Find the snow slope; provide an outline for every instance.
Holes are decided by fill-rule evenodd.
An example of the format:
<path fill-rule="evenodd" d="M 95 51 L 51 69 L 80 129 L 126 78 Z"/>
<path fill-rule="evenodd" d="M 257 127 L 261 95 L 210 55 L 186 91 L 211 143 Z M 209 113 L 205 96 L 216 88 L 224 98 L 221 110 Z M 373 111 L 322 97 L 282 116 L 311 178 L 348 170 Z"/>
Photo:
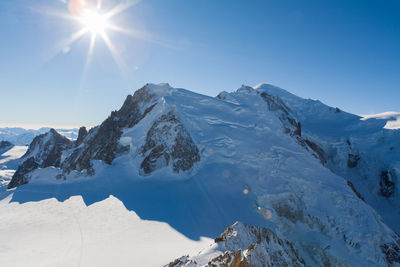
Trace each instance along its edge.
<path fill-rule="evenodd" d="M 107 204 L 110 195 L 122 202 L 126 209 L 134 212 L 142 219 L 166 223 L 190 240 L 201 242 L 203 237 L 216 238 L 227 226 L 239 221 L 268 229 L 281 240 L 291 243 L 308 266 L 320 266 L 326 263 L 336 266 L 386 266 L 400 263 L 398 236 L 385 223 L 394 228 L 399 223 L 398 206 L 398 179 L 393 175 L 394 191 L 387 197 L 380 196 L 379 174 L 384 168 L 398 172 L 399 155 L 397 148 L 399 131 L 382 130 L 386 122 L 374 120 L 362 121 L 360 117 L 327 106 L 318 101 L 302 99 L 272 85 L 261 85 L 254 88 L 245 86 L 232 93 L 223 93 L 214 98 L 171 87 L 167 84 L 154 85 L 148 84 L 127 99 L 121 109 L 112 113 L 101 125 L 90 130 L 79 144 L 63 152 L 60 167 L 38 168 L 27 174 L 28 184 L 1 193 L 0 212 L 10 214 L 20 206 L 33 214 L 49 201 L 53 201 L 57 207 L 66 205 L 71 197 L 80 196 L 87 207 L 98 207 L 98 213 L 108 213 Z M 18 232 L 25 228 L 15 229 L 10 224 L 4 226 L 4 231 L 17 236 L 18 242 L 10 242 L 9 255 L 17 255 L 24 251 L 16 244 L 31 240 Z M 103 259 L 105 263 L 113 257 L 104 253 L 95 255 L 89 254 L 84 266 L 89 266 L 96 260 Z M 142 266 L 158 266 L 150 259 L 144 260 L 134 245 L 132 251 Z M 359 152 L 361 160 L 352 169 L 347 166 L 350 152 Z M 201 244 L 196 242 L 186 253 L 180 247 L 171 259 L 190 253 Z M 50 226 L 41 228 L 43 235 L 54 236 Z M 131 260 L 124 252 L 120 259 L 122 265 Z M 367 164 L 374 170 L 364 175 L 362 166 Z M 122 217 L 114 226 L 125 225 L 127 218 Z M 120 243 L 131 242 L 130 236 L 123 236 Z M 60 243 L 59 247 L 68 251 L 68 243 Z M 76 259 L 76 251 L 65 257 Z M 395 146 L 391 154 L 386 153 L 391 146 Z M 66 220 L 73 221 L 73 215 L 66 216 Z M 22 259 L 16 257 L 15 262 L 23 264 Z M 26 224 L 30 225 L 30 216 L 26 216 Z M 57 262 L 55 257 L 48 257 L 49 261 Z M 175 168 L 177 162 L 185 168 Z M 33 200 L 38 205 L 30 209 Z M 386 188 L 393 189 L 386 180 Z M 137 237 L 139 245 L 143 237 Z M 346 179 L 351 179 L 352 187 Z M 380 142 L 382 135 L 386 140 Z M 381 208 L 386 204 L 388 210 Z M 110 240 L 118 239 L 117 235 Z"/>
<path fill-rule="evenodd" d="M 20 158 L 25 154 L 28 148 L 27 146 L 13 146 L 8 148 L 4 151 L 5 150 L 1 151 L 0 158 L 0 187 L 2 188 L 6 188 L 8 185 L 14 173 L 18 166 L 21 162 Z M 0 189 L 0 191 L 5 190 L 4 189 Z"/>
<path fill-rule="evenodd" d="M 280 97 L 290 108 L 293 114 L 302 124 L 302 132 L 304 137 L 314 141 L 323 149 L 326 162 L 325 166 L 335 173 L 350 181 L 368 204 L 375 208 L 389 225 L 398 233 L 400 232 L 400 203 L 399 188 L 398 175 L 400 171 L 400 130 L 384 129 L 388 118 L 378 117 L 374 119 L 368 119 L 333 108 L 315 100 L 300 98 L 280 88 L 267 84 L 262 84 L 255 87 L 256 90 Z M 388 179 L 394 182 L 389 191 L 382 181 L 382 177 L 385 172 L 392 173 Z"/>
<path fill-rule="evenodd" d="M 213 240 L 205 238 L 197 242 L 188 239 L 165 223 L 159 222 L 142 220 L 134 212 L 126 210 L 122 202 L 111 196 L 104 200 L 89 206 L 85 205 L 80 196 L 75 196 L 63 202 L 59 202 L 55 199 L 49 199 L 38 202 L 29 202 L 24 204 L 8 203 L 9 197 L 0 202 L 0 209 L 2 213 L 0 220 L 0 234 L 2 238 L 0 246 L 0 266 L 29 266 L 160 266 L 183 253 L 195 253 L 203 247 L 208 246 Z"/>

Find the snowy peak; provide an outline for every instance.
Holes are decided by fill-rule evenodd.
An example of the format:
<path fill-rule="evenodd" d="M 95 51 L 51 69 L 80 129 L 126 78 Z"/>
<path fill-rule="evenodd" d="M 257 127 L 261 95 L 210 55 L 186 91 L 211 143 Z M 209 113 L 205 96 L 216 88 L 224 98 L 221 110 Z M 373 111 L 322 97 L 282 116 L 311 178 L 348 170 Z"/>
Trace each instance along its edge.
<path fill-rule="evenodd" d="M 20 185 L 25 184 L 29 181 L 28 173 L 38 168 L 44 168 L 52 166 L 59 167 L 61 163 L 62 152 L 67 149 L 72 145 L 72 141 L 65 137 L 61 135 L 54 129 L 50 129 L 50 131 L 44 134 L 38 136 L 34 138 L 28 149 L 26 153 L 22 158 L 24 161 L 14 174 L 11 181 L 8 186 L 8 188 L 13 188 Z"/>
<path fill-rule="evenodd" d="M 147 125 L 147 135 L 142 151 L 143 160 L 140 166 L 140 173 L 146 175 L 158 169 L 171 165 L 173 172 L 177 173 L 191 169 L 194 163 L 200 160 L 200 154 L 188 131 L 178 117 L 177 113 L 166 107 L 165 97 L 171 96 L 177 90 L 164 83 L 162 84 L 147 84 L 132 95 L 127 96 L 121 108 L 117 111 L 113 111 L 110 115 L 102 124 L 87 131 L 84 126 L 79 129 L 78 138 L 73 144 L 65 138 L 62 138 L 53 128 L 47 133 L 34 139 L 23 159 L 29 159 L 16 174 L 20 182 L 16 182 L 17 178 L 10 184 L 10 188 L 27 183 L 29 179 L 22 179 L 22 176 L 39 167 L 43 168 L 51 166 L 62 169 L 63 177 L 73 171 L 81 172 L 85 170 L 86 174 L 93 175 L 95 171 L 92 164 L 96 160 L 110 165 L 115 158 L 128 153 L 132 144 L 125 144 L 120 140 L 125 130 L 133 128 L 150 113 L 158 104 L 159 106 Z M 134 146 L 141 145 L 135 140 Z M 64 146 L 56 146 L 60 143 Z M 158 118 L 152 118 L 158 115 Z"/>
<path fill-rule="evenodd" d="M 154 84 L 147 84 L 132 95 L 128 95 L 120 110 L 112 112 L 111 114 L 102 124 L 91 131 L 82 139 L 81 143 L 76 144 L 80 146 L 67 154 L 71 155 L 67 157 L 62 166 L 64 172 L 68 173 L 74 170 L 79 171 L 87 170 L 88 174 L 93 174 L 92 160 L 101 160 L 110 165 L 116 157 L 128 152 L 131 146 L 138 146 L 137 140 L 134 140 L 134 144 L 125 144 L 120 141 L 124 131 L 132 128 L 149 115 L 157 105 L 161 105 L 155 113 L 161 113 L 161 115 L 153 124 L 148 130 L 146 139 L 143 145 L 142 154 L 144 158 L 140 166 L 140 173 L 147 175 L 158 169 L 168 166 L 171 161 L 174 172 L 187 171 L 193 166 L 194 162 L 199 161 L 200 157 L 198 150 L 188 132 L 178 118 L 175 112 L 164 110 L 165 102 L 165 97 L 172 95 L 176 90 L 165 83 L 156 85 Z"/>
<path fill-rule="evenodd" d="M 252 87 L 246 85 L 242 85 L 239 89 L 236 90 L 236 93 L 244 93 L 257 94 L 257 91 Z"/>
<path fill-rule="evenodd" d="M 125 128 L 130 128 L 134 126 L 152 110 L 157 103 L 158 98 L 155 93 L 157 87 L 166 90 L 167 86 L 165 85 L 159 87 L 152 85 L 147 85 L 138 90 L 132 95 L 128 95 L 119 111 L 113 111 L 109 117 L 99 126 L 91 129 L 85 136 L 77 148 L 69 152 L 69 156 L 65 160 L 62 165 L 63 171 L 68 173 L 74 170 L 78 171 L 87 170 L 90 174 L 94 171 L 92 167 L 91 160 L 101 160 L 109 164 L 119 155 L 127 151 L 129 147 L 123 146 L 118 142 Z"/>
<path fill-rule="evenodd" d="M 169 96 L 170 95 L 174 92 L 176 91 L 176 89 L 172 87 L 167 83 L 163 83 L 157 84 L 148 83 L 143 87 L 149 94 L 154 95 L 161 97 Z"/>
<path fill-rule="evenodd" d="M 34 138 L 27 151 L 23 158 L 28 158 L 33 157 L 37 163 L 41 166 L 45 167 L 50 166 L 59 166 L 60 163 L 61 153 L 64 150 L 72 143 L 69 139 L 61 135 L 54 129 L 51 129 L 46 133 L 38 136 Z"/>
<path fill-rule="evenodd" d="M 88 132 L 86 128 L 86 127 L 83 126 L 79 128 L 77 140 L 75 142 L 75 146 L 79 146 L 81 144 L 88 133 Z"/>
<path fill-rule="evenodd" d="M 209 249 L 201 251 L 198 255 L 192 257 L 184 256 L 170 263 L 168 266 L 173 267 L 179 267 L 190 266 L 194 267 L 199 266 L 271 266 L 306 266 L 305 261 L 300 257 L 298 252 L 292 243 L 286 240 L 279 238 L 271 229 L 254 226 L 249 226 L 239 222 L 228 227 L 219 237 L 215 238 L 215 242 Z"/>
<path fill-rule="evenodd" d="M 300 100 L 301 98 L 287 91 L 286 90 L 271 84 L 263 83 L 260 84 L 254 87 L 255 90 L 261 93 L 264 92 L 270 95 L 277 96 L 275 97 L 280 97 L 281 99 L 288 100 L 286 99 Z"/>

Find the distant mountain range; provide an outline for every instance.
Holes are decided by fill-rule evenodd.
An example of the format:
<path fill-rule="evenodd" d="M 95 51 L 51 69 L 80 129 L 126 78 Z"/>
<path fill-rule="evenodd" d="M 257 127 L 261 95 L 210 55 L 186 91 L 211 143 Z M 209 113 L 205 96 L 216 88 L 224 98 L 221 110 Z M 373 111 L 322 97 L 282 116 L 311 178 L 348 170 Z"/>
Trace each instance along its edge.
<path fill-rule="evenodd" d="M 63 255 L 69 259 L 79 258 L 79 266 L 106 266 L 114 252 L 121 265 L 144 266 L 160 266 L 160 258 L 168 266 L 400 266 L 400 200 L 399 191 L 400 159 L 400 130 L 383 128 L 393 116 L 364 118 L 324 104 L 320 101 L 301 98 L 273 85 L 263 84 L 255 87 L 243 86 L 232 93 L 222 92 L 216 97 L 209 97 L 165 84 L 148 84 L 128 96 L 120 109 L 111 113 L 102 124 L 89 130 L 83 127 L 67 138 L 57 130 L 51 129 L 33 138 L 26 153 L 18 160 L 18 165 L 7 186 L 0 194 L 0 213 L 9 215 L 9 226 L 0 226 L 0 232 L 8 247 L 7 257 L 0 257 L 0 262 L 26 250 L 35 236 L 28 231 L 19 237 L 23 225 L 50 224 L 48 228 L 36 228 L 44 234 L 66 228 L 68 220 L 79 222 L 81 251 Z M 117 216 L 107 217 L 117 201 L 121 201 L 126 210 L 135 212 L 145 224 L 151 221 L 165 222 L 180 234 L 193 241 L 202 242 L 203 238 L 214 238 L 195 254 L 195 246 L 189 242 L 183 247 L 177 236 L 166 230 L 152 233 L 149 227 L 143 235 L 110 235 L 100 240 L 98 236 L 108 224 L 129 234 L 133 226 L 119 206 Z M 61 235 L 57 250 L 68 250 L 68 237 Z M 67 220 L 59 221 L 50 214 L 62 213 L 60 209 L 68 209 Z M 40 251 L 57 266 L 64 261 Z M 144 243 L 150 256 L 135 254 L 136 250 L 143 249 Z M 165 242 L 164 250 L 153 250 L 152 242 L 158 246 Z M 73 199 L 79 195 L 85 204 L 79 204 Z M 43 207 L 52 211 L 43 219 Z M 107 247 L 109 241 L 122 246 Z M 54 246 L 43 243 L 43 247 L 51 250 Z M 130 253 L 118 253 L 126 247 Z M 165 257 L 167 249 L 176 249 Z M 94 250 L 108 253 L 85 253 Z M 60 204 L 49 201 L 58 200 Z"/>
<path fill-rule="evenodd" d="M 48 132 L 51 128 L 45 127 L 36 130 L 32 129 L 27 129 L 16 127 L 8 127 L 4 128 L 0 128 L 0 141 L 6 141 L 10 142 L 15 145 L 29 145 L 32 141 L 35 136 Z M 59 133 L 72 140 L 77 138 L 78 133 L 78 129 L 56 129 Z"/>

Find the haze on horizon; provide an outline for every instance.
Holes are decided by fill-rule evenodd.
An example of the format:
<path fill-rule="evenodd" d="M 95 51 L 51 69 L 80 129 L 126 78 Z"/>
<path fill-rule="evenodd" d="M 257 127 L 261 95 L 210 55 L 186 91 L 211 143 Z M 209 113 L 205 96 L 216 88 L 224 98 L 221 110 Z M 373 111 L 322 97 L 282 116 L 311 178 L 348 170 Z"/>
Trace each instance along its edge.
<path fill-rule="evenodd" d="M 140 1 L 104 0 L 101 11 L 105 13 L 117 6 L 127 7 L 109 20 L 114 25 L 124 27 L 125 31 L 104 30 L 113 46 L 99 33 L 92 48 L 93 31 L 103 31 L 89 21 L 91 32 L 84 34 L 74 42 L 65 45 L 65 41 L 82 28 L 81 24 L 63 17 L 73 15 L 70 1 L 39 0 L 32 2 L 15 0 L 0 2 L 0 29 L 3 41 L 0 45 L 0 86 L 3 100 L 0 106 L 0 126 L 24 126 L 30 128 L 45 126 L 64 127 L 93 126 L 100 123 L 111 111 L 119 108 L 126 96 L 147 83 L 169 82 L 171 86 L 183 88 L 215 97 L 220 91 L 232 91 L 244 84 L 252 86 L 264 82 L 271 83 L 304 98 L 318 99 L 327 104 L 357 114 L 370 114 L 391 111 L 399 111 L 400 87 L 400 1 L 279 1 L 212 1 L 144 0 Z"/>

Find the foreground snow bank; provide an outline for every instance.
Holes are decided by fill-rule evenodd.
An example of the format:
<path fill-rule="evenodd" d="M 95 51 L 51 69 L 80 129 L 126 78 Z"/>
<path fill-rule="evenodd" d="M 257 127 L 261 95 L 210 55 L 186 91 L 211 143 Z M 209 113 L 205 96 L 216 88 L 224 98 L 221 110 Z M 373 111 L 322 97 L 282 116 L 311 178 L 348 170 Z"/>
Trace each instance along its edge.
<path fill-rule="evenodd" d="M 50 199 L 37 202 L 30 202 L 23 204 L 9 203 L 10 197 L 3 199 L 0 203 L 0 235 L 2 240 L 0 244 L 0 266 L 157 266 L 161 266 L 162 264 L 189 252 L 194 253 L 211 244 L 213 240 L 204 238 L 197 242 L 188 239 L 165 223 L 140 219 L 135 213 L 126 209 L 122 202 L 112 196 L 87 207 L 80 196 L 75 196 L 63 202 L 59 202 L 55 199 Z"/>

